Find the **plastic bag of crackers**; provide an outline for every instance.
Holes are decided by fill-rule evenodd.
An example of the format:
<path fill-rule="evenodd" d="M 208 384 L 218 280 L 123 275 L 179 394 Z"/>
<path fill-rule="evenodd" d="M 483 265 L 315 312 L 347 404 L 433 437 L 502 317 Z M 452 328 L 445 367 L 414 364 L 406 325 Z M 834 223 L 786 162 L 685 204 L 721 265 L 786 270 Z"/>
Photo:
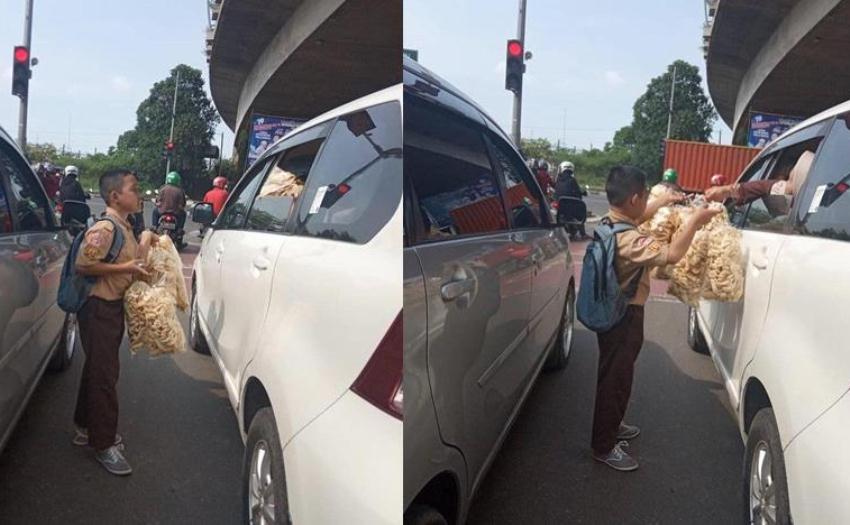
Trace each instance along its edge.
<path fill-rule="evenodd" d="M 126 320 L 131 352 L 135 353 L 141 349 L 146 349 L 151 356 L 183 352 L 186 348 L 186 337 L 177 315 L 177 310 L 185 311 L 188 307 L 188 296 L 182 271 L 182 262 L 177 251 L 169 237 L 164 235 L 151 247 L 146 260 L 146 266 L 150 275 L 133 283 L 126 293 L 124 299 Z"/>

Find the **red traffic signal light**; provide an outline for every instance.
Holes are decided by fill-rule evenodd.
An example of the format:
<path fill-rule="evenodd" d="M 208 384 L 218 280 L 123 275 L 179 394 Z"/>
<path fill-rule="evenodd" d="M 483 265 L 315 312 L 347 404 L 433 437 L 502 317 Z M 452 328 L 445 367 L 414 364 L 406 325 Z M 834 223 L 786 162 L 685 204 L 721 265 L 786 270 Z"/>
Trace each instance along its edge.
<path fill-rule="evenodd" d="M 20 97 L 23 99 L 27 97 L 28 93 L 28 85 L 31 74 L 30 71 L 30 54 L 29 49 L 25 46 L 15 46 L 13 53 L 13 67 L 12 94 Z"/>
<path fill-rule="evenodd" d="M 516 58 L 522 57 L 523 53 L 523 48 L 522 43 L 518 40 L 509 40 L 507 48 L 508 54 L 511 57 L 518 57 Z"/>
<path fill-rule="evenodd" d="M 174 143 L 170 141 L 166 141 L 165 144 L 165 148 L 169 151 L 173 151 L 175 145 Z"/>
<path fill-rule="evenodd" d="M 506 56 L 506 73 L 505 88 L 519 95 L 522 89 L 522 78 L 525 71 L 524 56 L 524 47 L 522 41 L 515 39 L 511 39 L 507 41 Z"/>
<path fill-rule="evenodd" d="M 15 46 L 14 51 L 14 60 L 16 64 L 28 64 L 30 55 L 28 48 L 24 46 Z"/>

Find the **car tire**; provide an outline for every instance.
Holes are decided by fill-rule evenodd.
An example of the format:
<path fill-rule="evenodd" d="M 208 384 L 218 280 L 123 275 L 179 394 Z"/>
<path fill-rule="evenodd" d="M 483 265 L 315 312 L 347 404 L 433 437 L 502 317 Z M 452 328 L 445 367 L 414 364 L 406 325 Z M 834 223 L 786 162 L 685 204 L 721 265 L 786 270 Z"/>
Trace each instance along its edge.
<path fill-rule="evenodd" d="M 283 456 L 275 419 L 271 408 L 264 408 L 259 410 L 251 421 L 247 436 L 243 461 L 242 488 L 243 523 L 267 523 L 277 525 L 289 525 L 291 522 L 289 514 Z M 263 502 L 268 503 L 269 498 L 273 498 L 274 515 L 272 520 L 267 514 L 265 522 L 252 518 L 252 513 L 258 512 L 255 507 L 263 508 Z"/>
<path fill-rule="evenodd" d="M 200 327 L 199 316 L 197 308 L 197 295 L 195 286 L 193 283 L 192 290 L 192 300 L 190 312 L 190 347 L 196 352 L 205 355 L 210 355 L 210 348 Z"/>
<path fill-rule="evenodd" d="M 404 525 L 448 525 L 447 519 L 438 511 L 432 507 L 425 505 L 416 504 L 411 506 L 404 515 Z"/>
<path fill-rule="evenodd" d="M 710 351 L 705 338 L 699 326 L 697 318 L 697 311 L 694 307 L 689 307 L 688 312 L 688 317 L 687 336 L 688 344 L 692 350 L 700 354 L 706 355 L 710 355 Z"/>
<path fill-rule="evenodd" d="M 574 338 L 576 313 L 575 308 L 575 290 L 572 282 L 568 288 L 564 309 L 558 329 L 556 342 L 547 358 L 544 368 L 548 371 L 562 370 L 568 365 Z"/>
<path fill-rule="evenodd" d="M 59 340 L 48 365 L 49 372 L 60 372 L 68 369 L 73 361 L 73 357 L 79 344 L 79 331 L 75 314 L 66 314 Z"/>
<path fill-rule="evenodd" d="M 773 523 L 780 525 L 790 525 L 791 522 L 785 463 L 778 429 L 772 408 L 766 408 L 759 411 L 754 418 L 748 434 L 742 481 L 743 491 L 743 514 L 745 523 L 761 523 L 756 517 L 756 508 L 763 508 L 765 502 L 774 509 Z M 755 476 L 753 466 L 761 465 Z"/>

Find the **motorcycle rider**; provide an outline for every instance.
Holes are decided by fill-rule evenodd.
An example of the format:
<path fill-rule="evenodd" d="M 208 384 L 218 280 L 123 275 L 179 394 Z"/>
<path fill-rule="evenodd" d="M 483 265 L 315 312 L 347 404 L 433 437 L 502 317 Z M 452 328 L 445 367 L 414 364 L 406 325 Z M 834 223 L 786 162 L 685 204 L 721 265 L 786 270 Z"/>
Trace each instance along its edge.
<path fill-rule="evenodd" d="M 545 195 L 550 195 L 550 189 L 553 184 L 552 178 L 549 172 L 550 170 L 550 166 L 548 162 L 543 160 L 538 163 L 538 168 L 535 174 L 537 181 Z"/>
<path fill-rule="evenodd" d="M 227 178 L 219 176 L 214 178 L 213 183 L 213 188 L 208 191 L 205 195 L 203 201 L 212 204 L 213 210 L 213 214 L 217 217 L 224 205 L 228 197 L 229 193 L 226 188 L 227 184 Z"/>
<path fill-rule="evenodd" d="M 90 212 L 86 206 L 76 205 L 72 206 L 64 204 L 69 201 L 76 201 L 84 204 L 89 197 L 78 180 L 79 170 L 76 166 L 70 165 L 65 168 L 63 177 L 59 188 L 59 202 L 62 203 L 62 211 L 61 220 L 62 224 L 70 224 L 73 220 L 83 225 L 87 221 Z"/>
<path fill-rule="evenodd" d="M 156 205 L 152 213 L 152 227 L 156 228 L 159 224 L 159 220 L 162 214 L 169 213 L 174 214 L 176 218 L 176 224 L 178 235 L 181 239 L 186 219 L 186 197 L 181 185 L 181 178 L 178 172 L 172 171 L 166 175 L 165 184 L 160 188 L 156 201 Z"/>
<path fill-rule="evenodd" d="M 682 192 L 682 188 L 678 184 L 678 174 L 676 170 L 672 168 L 669 168 L 664 171 L 661 182 L 652 187 L 651 192 L 651 196 L 655 197 L 665 193 L 668 188 L 678 192 Z"/>
<path fill-rule="evenodd" d="M 575 167 L 573 163 L 569 161 L 564 161 L 559 164 L 557 180 L 555 184 L 555 197 L 557 201 L 562 197 L 575 198 L 581 200 L 587 195 L 587 191 L 582 189 L 575 178 Z M 585 225 L 583 221 L 580 226 L 568 226 L 568 231 L 572 237 L 577 237 L 581 240 L 589 238 L 585 230 Z"/>

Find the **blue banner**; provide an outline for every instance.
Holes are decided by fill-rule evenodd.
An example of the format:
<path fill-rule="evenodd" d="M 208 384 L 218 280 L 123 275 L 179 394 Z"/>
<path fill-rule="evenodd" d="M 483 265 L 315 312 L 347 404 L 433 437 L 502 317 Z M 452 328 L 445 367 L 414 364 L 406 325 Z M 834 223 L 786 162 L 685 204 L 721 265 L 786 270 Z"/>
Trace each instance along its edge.
<path fill-rule="evenodd" d="M 751 112 L 749 129 L 748 142 L 749 147 L 763 148 L 791 128 L 804 120 L 803 118 L 776 114 L 766 113 Z"/>
<path fill-rule="evenodd" d="M 257 114 L 253 114 L 251 119 L 249 141 L 248 139 L 247 166 L 252 165 L 270 146 L 304 122 L 304 120 L 272 116 Z"/>

